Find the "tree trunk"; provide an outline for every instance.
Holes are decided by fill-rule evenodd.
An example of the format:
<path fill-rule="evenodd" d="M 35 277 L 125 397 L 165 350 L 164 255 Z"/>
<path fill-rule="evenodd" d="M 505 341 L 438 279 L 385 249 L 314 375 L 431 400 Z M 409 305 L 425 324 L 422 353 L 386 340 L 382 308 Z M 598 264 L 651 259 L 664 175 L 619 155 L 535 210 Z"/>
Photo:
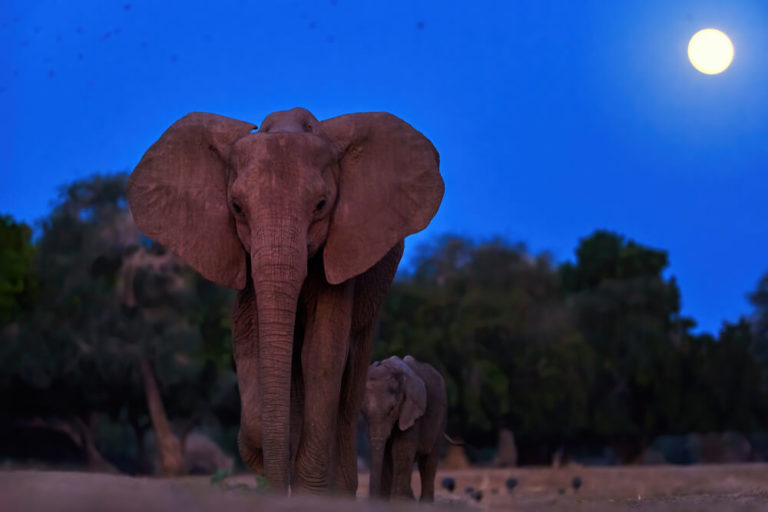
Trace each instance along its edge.
<path fill-rule="evenodd" d="M 101 455 L 96 446 L 94 433 L 97 417 L 95 412 L 90 412 L 87 425 L 80 417 L 75 417 L 75 422 L 81 433 L 83 444 L 83 448 L 86 454 L 88 468 L 90 471 L 111 473 L 118 473 L 119 471 Z"/>
<path fill-rule="evenodd" d="M 89 470 L 94 471 L 110 473 L 119 473 L 119 471 L 100 454 L 95 444 L 95 437 L 93 432 L 95 425 L 95 413 L 91 413 L 88 426 L 79 416 L 71 416 L 66 419 L 61 419 L 55 418 L 51 420 L 45 421 L 39 418 L 32 420 L 15 422 L 17 426 L 28 428 L 40 428 L 55 431 L 65 435 L 79 448 L 83 451 L 86 457 L 86 463 Z"/>
<path fill-rule="evenodd" d="M 449 445 L 446 450 L 446 454 L 441 464 L 441 467 L 454 470 L 459 469 L 466 469 L 470 467 L 470 464 L 465 451 L 464 446 L 454 445 Z"/>
<path fill-rule="evenodd" d="M 511 430 L 502 427 L 499 431 L 499 440 L 496 458 L 493 464 L 497 467 L 516 467 L 517 465 L 518 454 L 514 435 Z"/>
<path fill-rule="evenodd" d="M 164 476 L 177 476 L 182 474 L 184 470 L 183 454 L 181 444 L 171 428 L 167 417 L 157 383 L 150 365 L 146 358 L 142 356 L 139 361 L 146 398 L 152 424 L 155 432 L 156 444 L 160 461 L 160 474 Z"/>
<path fill-rule="evenodd" d="M 136 418 L 132 418 L 130 422 L 133 429 L 136 441 L 136 474 L 149 474 L 151 470 L 146 451 L 146 443 L 145 434 L 146 428 L 141 426 L 139 422 Z"/>

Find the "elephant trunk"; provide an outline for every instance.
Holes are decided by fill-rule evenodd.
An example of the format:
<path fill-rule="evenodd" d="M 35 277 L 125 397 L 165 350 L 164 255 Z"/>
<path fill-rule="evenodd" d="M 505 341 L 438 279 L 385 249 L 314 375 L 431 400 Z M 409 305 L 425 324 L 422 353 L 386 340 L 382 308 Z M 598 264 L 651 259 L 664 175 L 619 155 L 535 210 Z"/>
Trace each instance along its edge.
<path fill-rule="evenodd" d="M 272 233 L 260 233 L 254 237 L 258 244 L 252 252 L 252 272 L 258 311 L 259 360 L 258 371 L 261 405 L 262 444 L 265 476 L 275 492 L 286 492 L 289 484 L 291 368 L 297 304 L 302 284 L 307 272 L 307 264 L 305 243 L 292 243 L 297 230 L 281 228 Z"/>
<path fill-rule="evenodd" d="M 369 493 L 370 497 L 375 498 L 387 498 L 381 494 L 383 493 L 382 484 L 384 457 L 386 443 L 386 439 L 370 437 L 370 470 Z"/>

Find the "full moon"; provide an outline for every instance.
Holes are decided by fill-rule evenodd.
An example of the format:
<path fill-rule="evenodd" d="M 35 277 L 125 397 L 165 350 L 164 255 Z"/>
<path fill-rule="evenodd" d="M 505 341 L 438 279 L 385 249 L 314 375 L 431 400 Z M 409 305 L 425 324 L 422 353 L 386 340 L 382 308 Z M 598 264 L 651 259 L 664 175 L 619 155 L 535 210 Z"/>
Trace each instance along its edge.
<path fill-rule="evenodd" d="M 711 75 L 718 74 L 726 70 L 732 62 L 734 54 L 734 48 L 732 43 L 726 34 L 716 29 L 708 28 L 699 31 L 691 37 L 688 47 L 688 56 L 693 66 L 702 73 Z"/>

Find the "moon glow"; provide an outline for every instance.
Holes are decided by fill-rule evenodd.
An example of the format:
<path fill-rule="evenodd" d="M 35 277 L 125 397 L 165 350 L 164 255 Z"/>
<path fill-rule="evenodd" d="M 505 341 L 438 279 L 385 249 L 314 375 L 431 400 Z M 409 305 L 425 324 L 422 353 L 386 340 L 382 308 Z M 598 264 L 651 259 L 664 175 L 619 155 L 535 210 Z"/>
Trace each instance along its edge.
<path fill-rule="evenodd" d="M 688 46 L 688 56 L 693 66 L 702 73 L 710 75 L 718 74 L 726 70 L 732 62 L 734 54 L 734 48 L 731 41 L 726 34 L 716 29 L 709 28 L 698 31 L 691 39 Z"/>

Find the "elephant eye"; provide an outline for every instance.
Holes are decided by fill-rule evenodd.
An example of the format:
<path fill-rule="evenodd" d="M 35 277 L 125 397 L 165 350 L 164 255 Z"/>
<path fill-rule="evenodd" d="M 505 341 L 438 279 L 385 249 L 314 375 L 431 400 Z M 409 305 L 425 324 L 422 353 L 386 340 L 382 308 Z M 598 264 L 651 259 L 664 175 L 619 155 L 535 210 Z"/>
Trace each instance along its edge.
<path fill-rule="evenodd" d="M 237 202 L 233 201 L 232 203 L 232 207 L 233 211 L 237 214 L 242 214 L 242 209 L 240 205 Z"/>
<path fill-rule="evenodd" d="M 326 201 L 325 199 L 321 199 L 323 200 L 319 201 L 315 209 L 316 212 L 318 212 L 322 210 L 325 206 L 326 205 Z"/>

